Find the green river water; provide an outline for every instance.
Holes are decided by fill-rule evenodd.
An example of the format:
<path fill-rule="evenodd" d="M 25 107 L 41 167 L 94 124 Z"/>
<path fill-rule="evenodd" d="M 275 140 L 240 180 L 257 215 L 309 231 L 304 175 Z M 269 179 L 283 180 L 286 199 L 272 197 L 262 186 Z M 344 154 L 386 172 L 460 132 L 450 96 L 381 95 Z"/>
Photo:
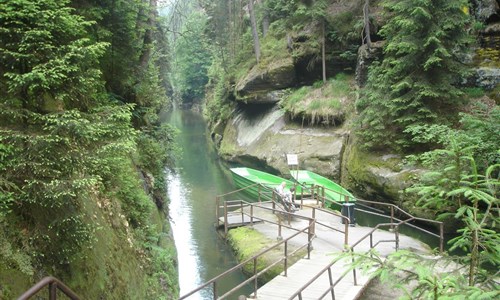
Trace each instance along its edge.
<path fill-rule="evenodd" d="M 175 170 L 167 172 L 168 183 L 169 209 L 173 233 L 178 255 L 180 292 L 181 296 L 191 291 L 221 273 L 238 264 L 230 248 L 218 234 L 214 227 L 215 219 L 216 196 L 234 190 L 231 182 L 224 174 L 216 156 L 207 139 L 206 125 L 200 114 L 185 110 L 175 110 L 162 116 L 164 121 L 178 128 L 180 132 L 177 141 L 183 152 Z M 237 273 L 224 278 L 217 286 L 220 295 L 245 279 L 243 273 Z M 212 299 L 212 289 L 206 289 L 188 299 Z M 252 291 L 248 288 L 240 290 L 238 294 L 248 294 Z"/>

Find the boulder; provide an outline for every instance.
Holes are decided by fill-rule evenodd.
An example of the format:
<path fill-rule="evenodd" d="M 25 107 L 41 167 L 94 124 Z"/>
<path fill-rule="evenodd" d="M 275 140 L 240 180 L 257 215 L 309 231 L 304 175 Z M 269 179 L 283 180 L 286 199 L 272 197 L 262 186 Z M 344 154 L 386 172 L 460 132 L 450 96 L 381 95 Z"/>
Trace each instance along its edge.
<path fill-rule="evenodd" d="M 476 85 L 481 87 L 485 89 L 486 90 L 493 90 L 500 82 L 500 68 L 481 67 L 476 69 Z"/>
<path fill-rule="evenodd" d="M 277 102 L 280 98 L 276 96 L 276 92 L 272 92 L 290 87 L 295 83 L 296 77 L 293 60 L 290 56 L 289 58 L 279 60 L 271 63 L 264 68 L 259 65 L 254 66 L 248 73 L 246 76 L 238 81 L 235 88 L 238 99 L 253 102 Z"/>
<path fill-rule="evenodd" d="M 418 176 L 424 170 L 405 167 L 401 167 L 402 157 L 394 154 L 379 154 L 364 152 L 354 138 L 350 139 L 346 146 L 342 163 L 342 185 L 353 192 L 358 198 L 374 201 L 393 203 L 411 214 L 420 217 L 434 219 L 433 213 L 415 205 L 417 198 L 415 195 L 411 195 L 404 193 L 405 189 L 411 186 L 414 177 Z"/>
<path fill-rule="evenodd" d="M 487 21 L 495 15 L 499 15 L 500 7 L 499 1 L 497 0 L 474 0 L 474 6 L 475 8 L 474 13 L 477 19 L 483 22 Z"/>

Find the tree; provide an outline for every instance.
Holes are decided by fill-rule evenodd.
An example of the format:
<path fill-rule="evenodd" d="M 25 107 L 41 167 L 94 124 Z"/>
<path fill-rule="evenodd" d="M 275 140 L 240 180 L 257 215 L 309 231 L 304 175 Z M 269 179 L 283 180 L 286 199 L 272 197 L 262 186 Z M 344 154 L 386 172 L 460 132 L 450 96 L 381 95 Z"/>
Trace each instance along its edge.
<path fill-rule="evenodd" d="M 197 102 L 200 102 L 203 97 L 206 83 L 208 82 L 207 71 L 210 65 L 211 56 L 211 52 L 204 34 L 207 18 L 200 9 L 191 13 L 183 25 L 182 36 L 178 38 L 174 47 L 174 63 L 173 67 L 175 72 L 174 78 L 172 78 L 175 91 L 185 104 L 190 105 Z"/>
<path fill-rule="evenodd" d="M 384 261 L 374 253 L 356 255 L 359 259 L 353 266 L 369 270 L 377 269 L 373 275 L 379 277 L 385 282 L 391 282 L 401 288 L 405 288 L 404 284 L 408 283 L 415 288 L 407 293 L 410 297 L 420 299 L 494 299 L 500 295 L 497 280 L 500 255 L 498 228 L 500 217 L 498 192 L 500 191 L 500 151 L 498 126 L 500 119 L 498 106 L 486 106 L 477 102 L 470 110 L 470 114 L 461 113 L 460 128 L 452 128 L 442 125 L 417 126 L 412 128 L 417 143 L 433 143 L 437 149 L 417 155 L 408 156 L 408 161 L 418 164 L 428 171 L 421 175 L 413 186 L 405 191 L 418 197 L 417 204 L 444 221 L 458 223 L 457 235 L 449 241 L 450 252 L 436 258 L 423 257 L 419 254 L 408 251 L 399 251 Z M 461 249 L 466 255 L 452 255 L 454 249 Z"/>
<path fill-rule="evenodd" d="M 250 17 L 251 25 L 253 40 L 255 57 L 256 57 L 257 64 L 259 63 L 261 54 L 260 51 L 260 43 L 258 34 L 257 21 L 256 23 L 255 11 L 253 3 L 253 0 L 248 0 L 248 8 Z"/>
<path fill-rule="evenodd" d="M 441 0 L 435 1 L 387 0 L 382 3 L 388 18 L 387 24 L 381 29 L 380 34 L 385 37 L 384 58 L 381 64 L 375 64 L 371 67 L 366 91 L 357 103 L 357 107 L 360 112 L 360 129 L 358 133 L 368 147 L 391 147 L 402 149 L 410 147 L 412 136 L 403 131 L 410 126 L 435 121 L 440 113 L 449 113 L 455 111 L 460 104 L 462 93 L 456 85 L 467 71 L 461 60 L 471 42 L 471 35 L 467 29 L 470 22 L 469 16 L 463 11 L 463 7 L 468 5 L 466 0 L 451 1 Z"/>
<path fill-rule="evenodd" d="M 484 175 L 479 173 L 475 160 L 472 156 L 472 148 L 460 148 L 455 137 L 451 137 L 448 149 L 440 149 L 425 154 L 425 165 L 433 169 L 422 177 L 420 183 L 408 190 L 419 194 L 420 205 L 442 212 L 439 217 L 444 218 L 452 217 L 460 221 L 463 227 L 457 230 L 458 236 L 449 241 L 451 251 L 458 248 L 465 252 L 466 256 L 447 255 L 437 258 L 424 257 L 410 251 L 399 251 L 384 261 L 375 251 L 365 254 L 346 254 L 356 256 L 356 261 L 351 268 L 360 268 L 366 271 L 377 270 L 371 275 L 381 278 L 384 284 L 391 283 L 397 287 L 406 289 L 405 283 L 413 287 L 406 292 L 411 299 L 494 299 L 500 296 L 496 280 L 500 263 L 500 237 L 496 230 L 500 220 L 499 211 L 500 201 L 498 200 L 500 164 L 491 165 L 485 171 Z"/>
<path fill-rule="evenodd" d="M 367 47 L 370 48 L 371 46 L 370 24 L 369 14 L 369 10 L 370 0 L 365 0 L 365 5 L 364 3 L 363 9 L 364 37 L 363 41 L 366 41 Z"/>
<path fill-rule="evenodd" d="M 16 0 L 2 6 L 2 25 L 0 51 L 1 66 L 8 66 L 1 70 L 1 80 L 7 91 L 0 96 L 1 121 L 0 139 L 7 153 L 1 157 L 2 175 L 5 184 L 2 188 L 2 197 L 8 194 L 11 212 L 26 221 L 30 235 L 30 242 L 38 259 L 66 264 L 93 241 L 94 226 L 86 222 L 85 203 L 106 176 L 107 163 L 132 149 L 134 132 L 130 126 L 131 106 L 116 107 L 108 106 L 102 93 L 104 89 L 99 79 L 98 58 L 103 54 L 105 44 L 93 42 L 85 36 L 85 28 L 91 24 L 75 14 L 73 10 L 67 7 L 67 1 L 36 1 Z"/>

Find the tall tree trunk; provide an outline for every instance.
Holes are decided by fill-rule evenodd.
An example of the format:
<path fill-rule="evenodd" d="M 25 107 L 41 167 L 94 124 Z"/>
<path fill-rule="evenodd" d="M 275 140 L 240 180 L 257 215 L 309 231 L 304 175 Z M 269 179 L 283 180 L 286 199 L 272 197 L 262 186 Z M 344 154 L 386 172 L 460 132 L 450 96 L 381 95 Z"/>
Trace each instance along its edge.
<path fill-rule="evenodd" d="M 262 22 L 263 36 L 264 38 L 266 36 L 270 25 L 269 14 L 268 10 L 264 5 L 264 1 L 266 0 L 258 0 L 258 3 L 262 5 L 260 6 L 263 7 L 263 18 Z"/>
<path fill-rule="evenodd" d="M 153 44 L 155 27 L 156 23 L 157 15 L 157 0 L 150 0 L 148 10 L 148 17 L 146 25 L 146 29 L 144 35 L 142 50 L 140 61 L 140 66 L 144 69 L 147 65 L 149 61 L 151 54 Z"/>
<path fill-rule="evenodd" d="M 258 34 L 257 26 L 255 16 L 254 8 L 253 4 L 253 0 L 249 0 L 248 3 L 249 7 L 249 11 L 251 23 L 253 37 L 254 43 L 254 50 L 257 62 L 258 64 L 260 61 L 260 44 Z"/>
<path fill-rule="evenodd" d="M 263 12 L 265 13 L 264 14 L 262 23 L 263 31 L 263 37 L 265 37 L 268 31 L 270 24 L 269 18 L 267 10 Z"/>
<path fill-rule="evenodd" d="M 326 75 L 326 49 L 325 42 L 326 44 L 325 31 L 325 21 L 323 18 L 322 23 L 322 75 L 323 83 L 326 83 L 327 80 Z"/>
<path fill-rule="evenodd" d="M 366 43 L 368 48 L 372 47 L 371 46 L 370 26 L 369 15 L 369 0 L 365 0 L 365 4 L 363 9 L 364 21 L 364 27 Z"/>

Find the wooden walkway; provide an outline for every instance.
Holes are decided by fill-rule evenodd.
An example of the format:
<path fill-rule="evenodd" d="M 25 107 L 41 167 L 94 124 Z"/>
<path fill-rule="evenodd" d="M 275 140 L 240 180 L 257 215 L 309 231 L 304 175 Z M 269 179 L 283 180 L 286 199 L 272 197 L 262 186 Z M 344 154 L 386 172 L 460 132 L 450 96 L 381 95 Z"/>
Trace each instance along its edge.
<path fill-rule="evenodd" d="M 343 238 L 342 234 L 325 227 L 317 225 L 315 231 L 316 236 L 313 241 L 313 250 L 310 259 L 303 258 L 288 268 L 287 276 L 279 275 L 257 290 L 257 295 L 250 295 L 249 299 L 271 300 L 288 299 L 302 287 L 317 275 L 333 261 L 344 249 Z M 363 275 L 359 269 L 356 274 L 357 278 L 355 286 L 352 270 L 346 274 L 335 286 L 334 290 L 335 296 L 329 293 L 322 299 L 349 300 L 356 299 L 367 285 L 369 281 L 368 275 Z M 327 271 L 302 292 L 302 299 L 317 299 L 329 289 L 331 283 Z M 412 249 L 416 251 L 426 252 L 428 248 L 422 243 L 407 236 L 400 235 L 400 248 Z M 315 216 L 317 220 L 341 230 L 344 226 L 339 219 L 318 211 Z M 332 275 L 332 282 L 336 282 L 348 269 L 350 262 L 338 261 L 331 267 Z M 351 243 L 358 240 L 373 229 L 361 226 L 349 227 L 349 239 Z M 388 241 L 394 238 L 394 233 L 386 230 L 377 230 L 373 237 L 375 242 L 384 240 Z M 275 236 L 275 229 L 264 222 L 253 226 L 253 228 L 270 237 Z M 395 251 L 394 242 L 380 243 L 377 248 L 380 255 L 385 256 Z M 368 239 L 356 247 L 357 252 L 364 252 L 370 250 L 370 243 Z M 303 228 L 306 224 L 304 220 L 294 219 L 290 225 L 295 228 Z M 299 211 L 299 215 L 308 216 L 312 211 L 306 208 Z M 284 238 L 294 232 L 288 229 L 283 229 L 282 234 Z"/>
<path fill-rule="evenodd" d="M 289 299 L 297 290 L 323 270 L 327 266 L 331 263 L 334 258 L 331 253 L 326 253 L 313 250 L 310 259 L 304 258 L 297 262 L 288 269 L 287 276 L 281 274 L 257 290 L 257 297 L 251 295 L 251 299 L 274 300 Z M 363 288 L 368 282 L 368 277 L 357 272 L 357 285 L 354 285 L 352 272 L 348 272 L 340 281 L 336 286 L 334 290 L 336 300 L 350 300 L 355 299 L 361 292 Z M 302 294 L 302 299 L 307 300 L 313 300 L 320 299 L 320 296 L 327 292 L 330 286 L 330 281 L 328 276 L 328 272 L 326 272 L 313 282 L 314 283 L 304 290 Z M 332 281 L 334 282 L 342 276 L 344 271 L 347 267 L 345 262 L 339 261 L 331 268 L 332 272 Z M 329 291 L 324 299 L 334 299 Z"/>
<path fill-rule="evenodd" d="M 232 228 L 244 226 L 262 222 L 262 221 L 255 219 L 255 217 L 252 221 L 249 216 L 245 215 L 242 216 L 242 214 L 238 212 L 232 212 L 228 213 L 227 218 L 228 228 Z M 224 217 L 220 217 L 218 220 L 218 226 L 224 226 L 225 220 L 224 222 Z"/>

